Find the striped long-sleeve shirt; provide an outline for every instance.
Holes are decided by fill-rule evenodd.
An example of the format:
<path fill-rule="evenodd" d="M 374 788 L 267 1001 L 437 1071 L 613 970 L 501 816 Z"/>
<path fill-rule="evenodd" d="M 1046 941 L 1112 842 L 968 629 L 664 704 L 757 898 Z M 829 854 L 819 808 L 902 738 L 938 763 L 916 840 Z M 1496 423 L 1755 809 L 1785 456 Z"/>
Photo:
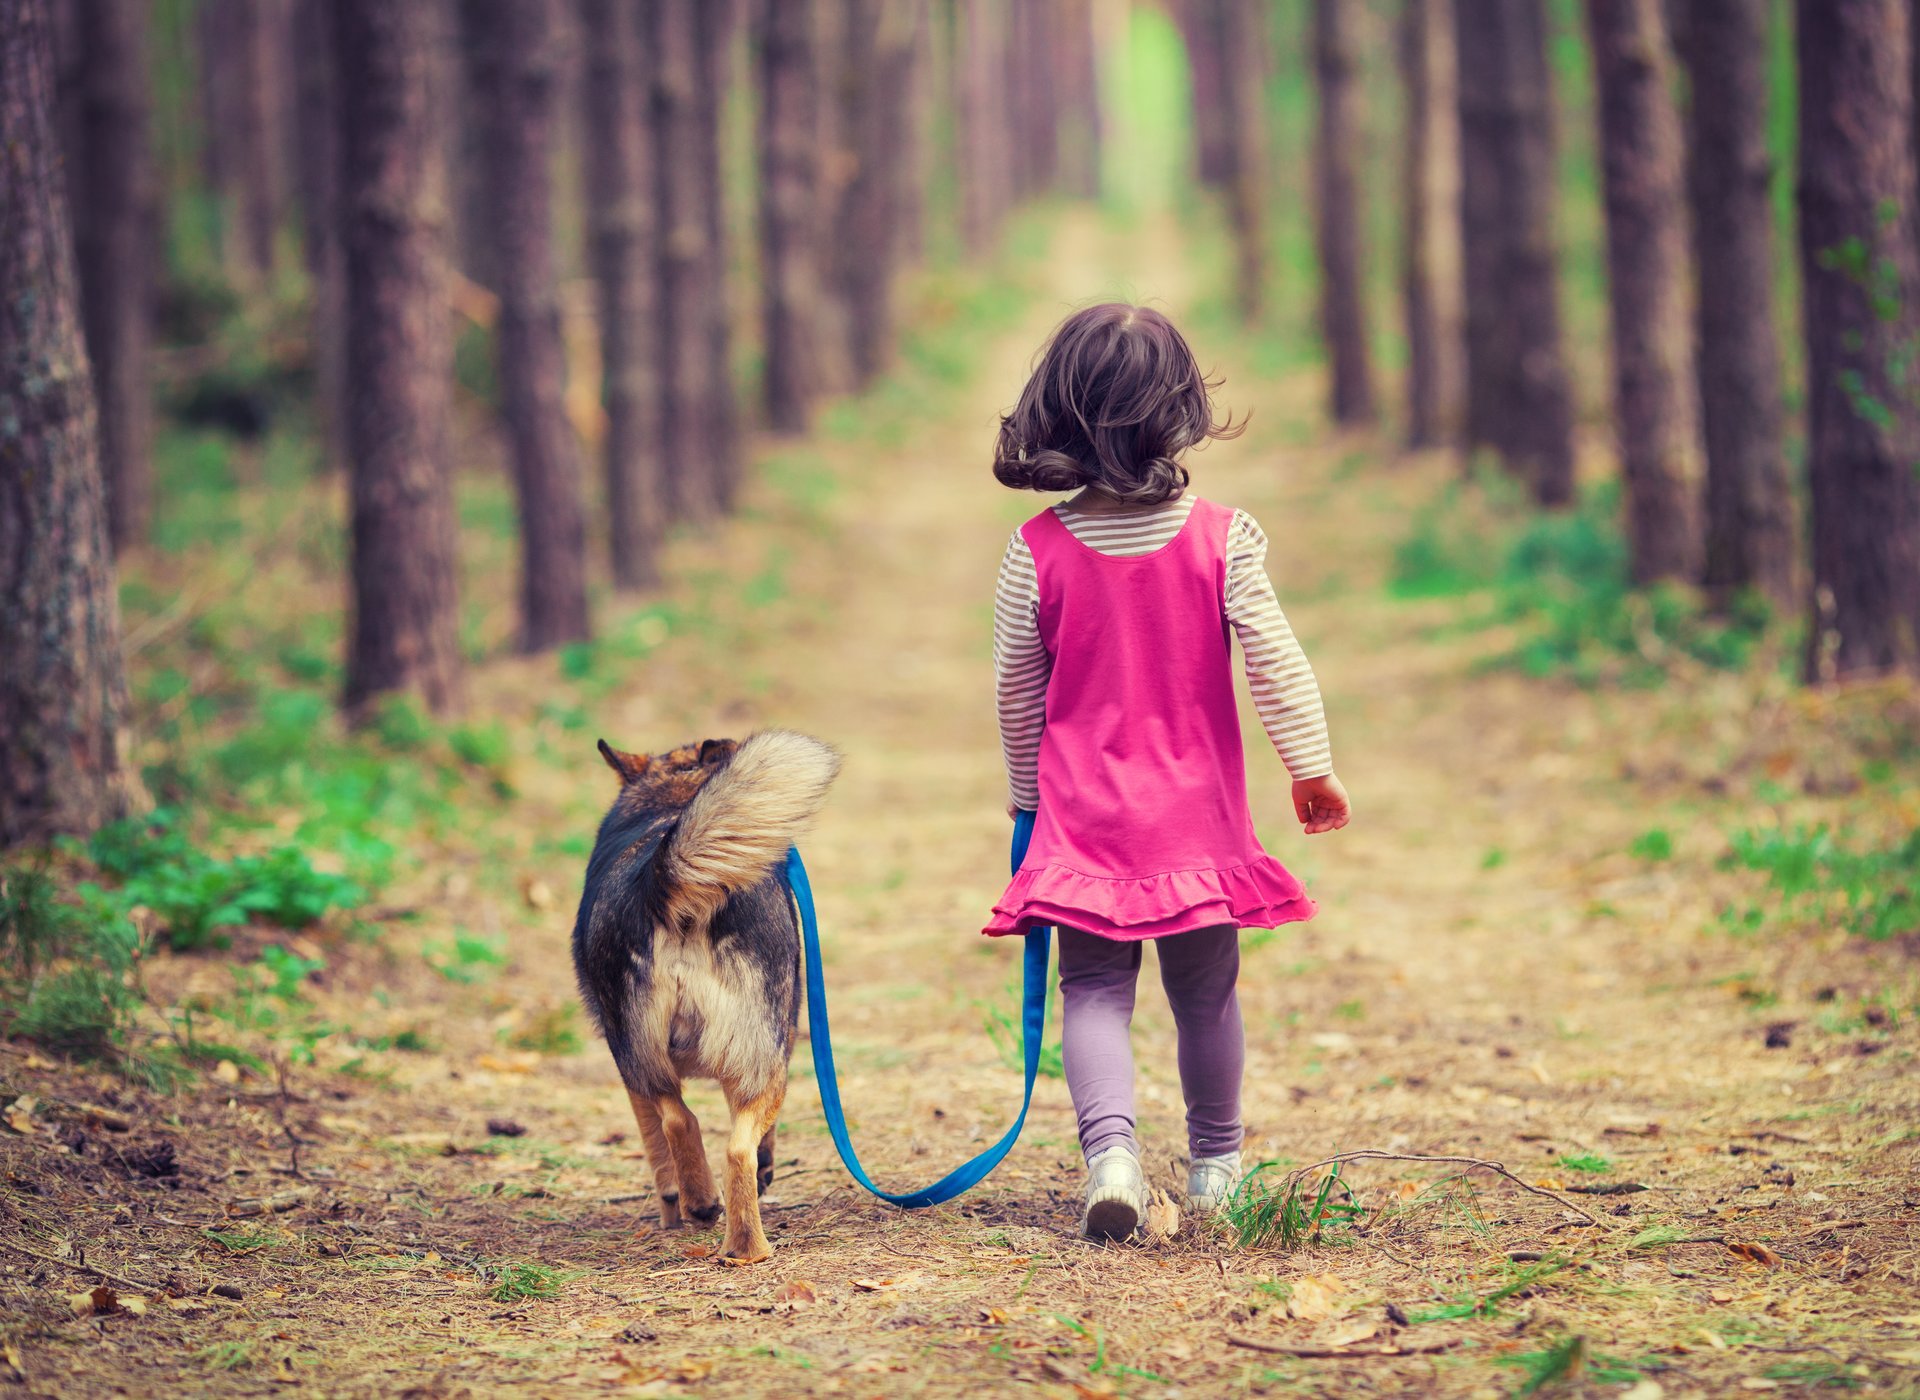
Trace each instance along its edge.
<path fill-rule="evenodd" d="M 1240 640 L 1253 699 L 1267 735 L 1295 780 L 1323 776 L 1333 771 L 1322 701 L 1314 674 L 1282 612 L 1265 569 L 1267 538 L 1248 514 L 1236 510 L 1230 529 L 1224 605 L 1226 617 Z M 994 654 L 999 722 L 1012 802 L 1025 811 L 1038 807 L 1037 763 L 1052 661 L 1039 633 L 1037 576 L 1032 554 L 1021 532 L 1012 536 L 999 573 L 995 604 Z M 1077 540 L 1102 553 L 1119 557 L 1142 556 L 1166 545 L 1187 521 L 1194 498 L 1186 496 L 1164 504 L 1119 512 L 1083 512 L 1060 503 L 1052 509 Z"/>

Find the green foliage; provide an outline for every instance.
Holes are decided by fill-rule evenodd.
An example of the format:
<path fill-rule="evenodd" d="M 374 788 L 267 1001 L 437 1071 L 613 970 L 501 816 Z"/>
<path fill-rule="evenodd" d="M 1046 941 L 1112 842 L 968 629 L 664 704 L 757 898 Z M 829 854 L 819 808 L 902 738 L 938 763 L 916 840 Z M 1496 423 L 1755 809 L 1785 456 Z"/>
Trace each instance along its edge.
<path fill-rule="evenodd" d="M 1024 1070 L 1025 1064 L 1022 1027 L 1003 1008 L 991 1007 L 984 1010 L 983 1024 L 1003 1063 L 1016 1070 Z M 1039 1056 L 1038 1071 L 1042 1077 L 1064 1079 L 1063 1047 L 1058 1040 L 1043 1041 Z"/>
<path fill-rule="evenodd" d="M 520 1029 L 508 1036 L 508 1042 L 513 1048 L 554 1055 L 572 1055 L 580 1053 L 584 1046 L 578 1025 L 578 1009 L 573 1001 L 559 1003 L 537 1013 Z"/>
<path fill-rule="evenodd" d="M 153 912 L 174 950 L 187 950 L 226 943 L 226 931 L 251 923 L 256 918 L 283 928 L 296 929 L 313 925 L 334 909 L 353 909 L 365 900 L 365 891 L 348 877 L 318 872 L 299 848 L 285 845 L 258 856 L 240 856 L 224 862 L 206 854 L 187 834 L 179 814 L 163 808 L 148 817 L 128 819 L 105 826 L 86 844 L 87 855 L 102 872 L 121 881 L 116 890 L 83 885 L 83 892 L 109 909 L 123 914 L 141 906 Z"/>
<path fill-rule="evenodd" d="M 1279 1162 L 1263 1162 L 1248 1173 L 1222 1207 L 1222 1216 L 1240 1248 L 1292 1249 L 1343 1237 L 1349 1229 L 1364 1213 L 1336 1165 L 1314 1184 L 1293 1173 L 1284 1170 Z"/>
<path fill-rule="evenodd" d="M 1674 851 L 1673 841 L 1669 832 L 1662 828 L 1652 828 L 1635 838 L 1629 847 L 1629 854 L 1640 860 L 1652 863 L 1664 862 L 1672 858 Z"/>
<path fill-rule="evenodd" d="M 1506 1300 L 1525 1294 L 1565 1270 L 1572 1261 L 1562 1258 L 1549 1259 L 1514 1268 L 1505 1282 L 1483 1295 L 1469 1295 L 1429 1308 L 1409 1311 L 1409 1321 L 1414 1324 L 1494 1316 Z"/>
<path fill-rule="evenodd" d="M 1772 621 L 1765 603 L 1751 596 L 1735 600 L 1724 615 L 1711 613 L 1697 595 L 1676 585 L 1632 586 L 1620 527 L 1618 486 L 1610 484 L 1585 493 L 1574 511 L 1542 514 L 1517 499 L 1510 485 L 1487 477 L 1482 499 L 1471 499 L 1459 485 L 1451 486 L 1415 515 L 1412 530 L 1397 548 L 1390 588 L 1396 596 L 1413 599 L 1484 593 L 1491 604 L 1472 623 L 1513 628 L 1518 638 L 1495 662 L 1540 677 L 1565 677 L 1581 684 L 1655 685 L 1682 661 L 1724 669 L 1744 668 L 1753 658 Z"/>
<path fill-rule="evenodd" d="M 451 944 L 430 946 L 424 953 L 427 964 L 450 982 L 467 985 L 478 981 L 506 964 L 506 956 L 496 941 L 476 937 L 464 931 L 457 930 Z"/>
<path fill-rule="evenodd" d="M 1520 1397 L 1536 1395 L 1549 1389 L 1574 1385 L 1588 1370 L 1588 1349 L 1585 1336 L 1569 1335 L 1553 1343 L 1542 1351 L 1521 1353 L 1500 1359 L 1501 1364 L 1517 1366 L 1525 1372 L 1524 1380 L 1515 1394 Z"/>
<path fill-rule="evenodd" d="M 487 1296 L 494 1301 L 505 1303 L 547 1299 L 557 1296 L 561 1287 L 574 1276 L 541 1264 L 506 1261 L 478 1265 L 492 1284 Z"/>
<path fill-rule="evenodd" d="M 1769 902 L 1724 910 L 1721 922 L 1735 931 L 1754 932 L 1771 926 L 1808 927 L 1831 925 L 1872 940 L 1885 940 L 1920 928 L 1920 827 L 1890 845 L 1857 849 L 1841 844 L 1825 824 L 1790 829 L 1747 830 L 1734 833 L 1722 866 L 1765 874 Z"/>
<path fill-rule="evenodd" d="M 139 939 L 130 921 L 96 905 L 62 901 L 54 878 L 44 867 L 0 863 L 0 948 L 7 956 L 0 968 L 0 1031 L 29 1039 L 50 1049 L 84 1059 L 110 1059 L 124 1049 L 140 1000 L 133 978 Z"/>
<path fill-rule="evenodd" d="M 1596 1154 L 1564 1154 L 1559 1157 L 1559 1165 L 1568 1170 L 1588 1174 L 1606 1174 L 1613 1169 L 1613 1162 L 1604 1156 Z"/>

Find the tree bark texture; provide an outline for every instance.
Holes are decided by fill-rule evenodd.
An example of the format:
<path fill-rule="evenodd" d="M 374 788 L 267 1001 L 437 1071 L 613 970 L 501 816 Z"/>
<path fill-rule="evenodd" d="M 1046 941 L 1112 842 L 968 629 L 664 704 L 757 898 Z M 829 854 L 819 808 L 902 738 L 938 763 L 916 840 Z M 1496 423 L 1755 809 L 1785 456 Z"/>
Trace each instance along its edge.
<path fill-rule="evenodd" d="M 150 135 L 150 96 L 147 75 L 147 6 L 144 0 L 82 0 L 77 9 L 77 38 L 81 46 L 76 140 L 80 157 L 68 170 L 88 352 L 93 368 L 98 408 L 100 468 L 106 487 L 110 537 L 117 551 L 145 539 L 151 508 L 152 391 L 150 353 L 153 308 L 154 190 Z"/>
<path fill-rule="evenodd" d="M 816 44 L 818 24 L 817 0 L 757 0 L 759 102 L 757 134 L 761 173 L 759 187 L 765 406 L 769 427 L 780 433 L 804 433 L 819 386 L 815 370 L 820 292 L 819 127 L 820 64 Z"/>
<path fill-rule="evenodd" d="M 1312 39 L 1318 102 L 1318 120 L 1315 149 L 1316 233 L 1321 267 L 1320 320 L 1330 362 L 1331 384 L 1330 409 L 1335 422 L 1346 425 L 1370 422 L 1376 411 L 1366 327 L 1358 172 L 1361 138 L 1354 7 L 1349 0 L 1313 0 Z"/>
<path fill-rule="evenodd" d="M 311 296 L 311 346 L 315 407 L 327 468 L 338 470 L 344 462 L 344 355 L 345 287 L 338 204 L 339 130 L 337 85 L 328 28 L 330 0 L 295 0 L 289 66 L 294 74 L 296 121 L 295 157 L 298 170 L 304 256 Z"/>
<path fill-rule="evenodd" d="M 1004 83 L 1009 14 L 1007 0 L 956 0 L 957 17 L 958 139 L 962 240 L 967 254 L 980 257 L 996 243 L 1011 199 L 1010 161 L 1012 141 Z"/>
<path fill-rule="evenodd" d="M 436 714 L 455 708 L 461 691 L 449 410 L 452 363 L 446 256 L 446 171 L 439 127 L 443 0 L 331 0 L 334 71 L 339 75 L 339 200 L 346 281 L 346 382 L 353 600 L 345 697 L 349 713 L 359 718 L 373 699 L 394 691 L 415 691 Z"/>
<path fill-rule="evenodd" d="M 520 515 L 522 554 L 520 646 L 537 653 L 589 635 L 585 572 L 585 536 L 579 451 L 564 406 L 564 360 L 552 242 L 552 161 L 556 98 L 555 0 L 490 0 L 476 9 L 475 69 L 483 99 L 470 116 L 483 124 L 484 176 L 498 261 L 500 306 L 497 336 L 499 382 Z"/>
<path fill-rule="evenodd" d="M 731 510 L 744 476 L 744 450 L 737 390 L 733 373 L 733 307 L 723 150 L 723 130 L 727 95 L 733 87 L 738 0 L 699 0 L 696 32 L 703 80 L 696 92 L 697 125 L 700 141 L 700 207 L 706 242 L 702 266 L 705 278 L 708 442 L 709 470 L 721 511 Z"/>
<path fill-rule="evenodd" d="M 1555 189 L 1553 114 L 1543 0 L 1455 0 L 1464 210 L 1469 438 L 1473 445 L 1492 446 L 1510 469 L 1527 481 L 1537 502 L 1550 507 L 1569 503 L 1573 496 L 1572 402 L 1562 343 L 1553 206 Z"/>
<path fill-rule="evenodd" d="M 281 109 L 272 90 L 273 46 L 281 16 L 281 0 L 205 0 L 198 12 L 209 182 L 221 204 L 221 244 L 224 263 L 242 284 L 256 284 L 272 273 L 282 204 L 278 115 Z"/>
<path fill-rule="evenodd" d="M 54 53 L 44 0 L 0 0 L 0 848 L 41 843 L 60 833 L 82 834 L 126 812 L 137 791 L 127 760 L 127 699 L 104 489 L 100 477 L 93 383 L 80 327 L 77 278 L 55 113 Z"/>
<path fill-rule="evenodd" d="M 1914 344 L 1919 325 L 1912 216 L 1913 168 L 1908 13 L 1904 0 L 1795 0 L 1796 28 L 1801 80 L 1799 210 L 1807 348 L 1809 461 L 1814 598 L 1809 657 L 1810 679 L 1829 680 L 1896 670 L 1920 671 L 1920 432 L 1916 432 Z"/>
<path fill-rule="evenodd" d="M 1673 97 L 1674 75 L 1660 0 L 1588 0 L 1587 9 L 1596 70 L 1603 200 L 1606 218 L 1616 428 L 1625 482 L 1630 565 L 1635 583 L 1698 579 L 1702 559 L 1702 512 L 1697 387 L 1688 300 L 1683 150 Z"/>
<path fill-rule="evenodd" d="M 711 366 L 708 315 L 708 249 L 697 95 L 700 72 L 697 0 L 654 0 L 648 5 L 649 35 L 654 53 L 651 126 L 657 228 L 657 364 L 661 376 L 662 462 L 671 519 L 705 521 L 719 514 L 721 496 L 711 469 L 711 449 L 706 416 L 709 410 Z"/>
<path fill-rule="evenodd" d="M 580 0 L 581 26 L 586 36 L 583 92 L 588 252 L 597 296 L 602 375 L 602 402 L 606 417 L 603 463 L 614 581 L 620 588 L 645 588 L 659 582 L 658 553 L 666 518 L 660 449 L 660 390 L 654 344 L 655 252 L 647 95 L 652 76 L 637 7 L 619 0 Z"/>
<path fill-rule="evenodd" d="M 1416 450 L 1454 441 L 1461 428 L 1464 379 L 1461 309 L 1459 142 L 1451 0 L 1402 0 L 1397 47 L 1406 101 L 1402 177 L 1406 213 L 1401 267 L 1408 350 L 1406 440 Z"/>
<path fill-rule="evenodd" d="M 896 330 L 893 292 L 901 247 L 898 224 L 906 193 L 907 156 L 905 120 L 916 32 L 923 21 L 921 7 L 908 0 L 846 0 L 845 65 L 841 75 L 842 130 L 850 140 L 851 176 L 842 192 L 835 220 L 831 263 L 835 287 L 845 305 L 849 358 L 855 388 L 864 387 L 885 369 L 891 357 Z"/>
<path fill-rule="evenodd" d="M 1770 159 L 1767 144 L 1768 0 L 1690 0 L 1680 36 L 1690 77 L 1688 182 L 1696 260 L 1699 383 L 1706 456 L 1706 520 L 1703 583 L 1719 597 L 1754 588 L 1781 608 L 1794 601 L 1796 552 L 1793 487 L 1783 447 L 1782 371 L 1775 308 Z"/>

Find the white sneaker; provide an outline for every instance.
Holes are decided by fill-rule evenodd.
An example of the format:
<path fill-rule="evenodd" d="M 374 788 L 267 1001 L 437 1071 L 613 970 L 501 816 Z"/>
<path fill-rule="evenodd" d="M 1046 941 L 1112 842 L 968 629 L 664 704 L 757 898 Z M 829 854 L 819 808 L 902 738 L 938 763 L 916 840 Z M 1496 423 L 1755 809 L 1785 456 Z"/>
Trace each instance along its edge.
<path fill-rule="evenodd" d="M 1137 1152 L 1127 1145 L 1115 1145 L 1100 1152 L 1088 1161 L 1081 1232 L 1087 1238 L 1105 1240 L 1125 1240 L 1134 1234 L 1144 1216 L 1146 1205 L 1146 1184 Z"/>
<path fill-rule="evenodd" d="M 1242 1159 L 1239 1151 L 1216 1156 L 1192 1158 L 1190 1164 L 1184 1209 L 1188 1214 L 1199 1216 L 1210 1215 L 1220 1210 L 1238 1187 L 1242 1176 Z"/>

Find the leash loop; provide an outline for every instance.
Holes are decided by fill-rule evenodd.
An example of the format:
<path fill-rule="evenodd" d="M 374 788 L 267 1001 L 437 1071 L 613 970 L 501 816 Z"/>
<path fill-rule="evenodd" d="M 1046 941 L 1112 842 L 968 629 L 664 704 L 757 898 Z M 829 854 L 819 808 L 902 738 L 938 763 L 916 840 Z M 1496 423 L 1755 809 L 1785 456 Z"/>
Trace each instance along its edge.
<path fill-rule="evenodd" d="M 791 848 L 787 856 L 786 874 L 800 914 L 804 946 L 809 1036 L 816 1078 L 828 1129 L 842 1161 L 857 1182 L 878 1197 L 906 1208 L 920 1208 L 948 1201 L 979 1183 L 1003 1160 L 1023 1129 L 1037 1076 L 1044 1035 L 1052 929 L 1034 926 L 1025 934 L 1022 1017 L 1024 1076 L 1023 1102 L 1017 1119 L 998 1141 L 933 1184 L 916 1191 L 892 1194 L 875 1185 L 863 1168 L 853 1147 L 840 1095 L 832 1049 L 817 921 L 809 882 L 798 848 Z M 1016 873 L 1023 862 L 1034 827 L 1035 814 L 1022 811 L 1016 817 L 1012 840 L 1011 864 Z"/>

